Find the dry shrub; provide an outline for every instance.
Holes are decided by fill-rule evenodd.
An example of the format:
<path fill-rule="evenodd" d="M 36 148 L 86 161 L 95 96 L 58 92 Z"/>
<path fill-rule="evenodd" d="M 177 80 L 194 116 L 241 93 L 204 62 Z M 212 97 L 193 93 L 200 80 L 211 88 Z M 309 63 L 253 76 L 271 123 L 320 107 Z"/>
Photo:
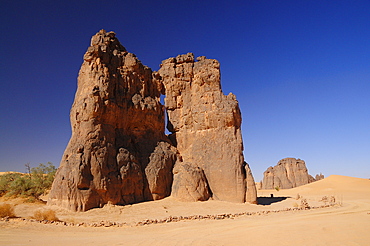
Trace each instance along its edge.
<path fill-rule="evenodd" d="M 12 218 L 15 217 L 14 210 L 14 206 L 6 203 L 5 204 L 1 204 L 0 207 L 0 218 L 8 217 Z"/>
<path fill-rule="evenodd" d="M 46 210 L 39 210 L 35 211 L 33 218 L 37 220 L 42 220 L 55 221 L 59 221 L 59 220 L 56 215 L 54 210 L 48 209 Z"/>
<path fill-rule="evenodd" d="M 336 201 L 336 200 L 335 196 L 331 196 L 329 201 L 330 205 L 334 205 Z"/>
<path fill-rule="evenodd" d="M 62 220 L 69 223 L 73 223 L 76 224 L 79 222 L 75 219 L 77 218 L 72 217 L 68 217 L 65 219 Z"/>
<path fill-rule="evenodd" d="M 294 208 L 298 208 L 300 206 L 295 202 L 294 201 L 293 206 Z"/>
<path fill-rule="evenodd" d="M 326 196 L 322 197 L 323 198 L 319 201 L 325 202 L 323 203 L 326 205 L 328 201 L 328 197 Z"/>
<path fill-rule="evenodd" d="M 300 207 L 304 209 L 310 209 L 310 205 L 308 203 L 306 199 L 302 199 L 301 202 L 301 203 Z"/>

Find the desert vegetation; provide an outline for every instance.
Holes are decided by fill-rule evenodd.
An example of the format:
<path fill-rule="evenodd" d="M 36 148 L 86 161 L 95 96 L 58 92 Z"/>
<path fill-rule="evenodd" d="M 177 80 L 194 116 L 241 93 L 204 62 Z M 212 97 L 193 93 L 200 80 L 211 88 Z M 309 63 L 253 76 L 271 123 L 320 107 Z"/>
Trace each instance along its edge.
<path fill-rule="evenodd" d="M 0 218 L 10 217 L 11 218 L 15 217 L 14 210 L 14 206 L 10 204 L 6 203 L 4 204 L 0 204 Z"/>
<path fill-rule="evenodd" d="M 56 215 L 55 211 L 50 209 L 47 209 L 43 210 L 39 210 L 35 211 L 34 215 L 33 216 L 34 219 L 41 221 L 45 220 L 50 221 L 59 221 L 58 217 Z"/>
<path fill-rule="evenodd" d="M 9 197 L 19 197 L 26 198 L 30 201 L 38 200 L 41 195 L 45 194 L 46 191 L 49 190 L 53 182 L 56 170 L 55 166 L 49 162 L 46 164 L 39 164 L 39 166 L 31 168 L 28 163 L 26 166 L 29 172 L 25 174 L 21 173 L 11 172 L 0 175 L 0 196 Z"/>

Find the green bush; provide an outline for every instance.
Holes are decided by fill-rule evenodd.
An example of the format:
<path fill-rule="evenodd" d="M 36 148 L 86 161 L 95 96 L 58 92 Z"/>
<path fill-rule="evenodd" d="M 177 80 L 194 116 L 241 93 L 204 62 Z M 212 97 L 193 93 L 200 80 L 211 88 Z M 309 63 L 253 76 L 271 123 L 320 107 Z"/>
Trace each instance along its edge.
<path fill-rule="evenodd" d="M 9 189 L 6 195 L 9 196 L 32 196 L 33 191 L 34 191 L 33 187 L 33 183 L 30 177 L 26 175 L 22 175 L 17 178 L 12 182 L 10 183 L 9 188 Z"/>
<path fill-rule="evenodd" d="M 0 196 L 7 195 L 5 196 L 26 197 L 32 197 L 37 198 L 46 192 L 46 190 L 50 189 L 55 176 L 56 168 L 52 163 L 48 162 L 46 165 L 41 163 L 38 167 L 31 168 L 29 174 L 13 173 L 8 173 L 0 176 Z"/>
<path fill-rule="evenodd" d="M 0 196 L 2 196 L 6 194 L 7 192 L 11 190 L 11 186 L 14 181 L 19 179 L 23 175 L 20 173 L 5 173 L 7 174 L 0 175 Z"/>

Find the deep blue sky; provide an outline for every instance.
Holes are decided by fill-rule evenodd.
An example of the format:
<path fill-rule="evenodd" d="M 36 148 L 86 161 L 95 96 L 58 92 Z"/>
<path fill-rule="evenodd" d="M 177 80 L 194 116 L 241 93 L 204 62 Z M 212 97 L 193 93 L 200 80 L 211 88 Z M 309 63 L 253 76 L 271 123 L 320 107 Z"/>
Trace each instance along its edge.
<path fill-rule="evenodd" d="M 263 172 L 283 158 L 292 157 L 304 159 L 311 175 L 321 172 L 325 175 L 338 174 L 366 178 L 370 176 L 370 1 L 259 0 L 247 1 L 87 1 L 2 1 L 0 11 L 1 34 L 0 39 L 0 73 L 1 85 L 0 108 L 0 171 L 25 171 L 24 164 L 29 162 L 33 167 L 51 160 L 57 167 L 71 134 L 69 119 L 69 111 L 74 98 L 78 71 L 82 62 L 83 55 L 90 43 L 90 37 L 100 30 L 115 31 L 122 44 L 153 70 L 157 70 L 163 59 L 192 51 L 197 56 L 203 55 L 220 61 L 224 94 L 235 93 L 239 101 L 243 119 L 243 136 L 246 161 L 250 164 L 256 180 L 261 180 Z"/>

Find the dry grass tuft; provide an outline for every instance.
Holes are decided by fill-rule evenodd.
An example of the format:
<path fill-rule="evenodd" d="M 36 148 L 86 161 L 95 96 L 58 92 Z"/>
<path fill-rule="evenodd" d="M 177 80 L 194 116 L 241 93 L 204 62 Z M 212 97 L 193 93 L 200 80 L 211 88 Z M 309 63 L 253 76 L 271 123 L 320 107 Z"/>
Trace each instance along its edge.
<path fill-rule="evenodd" d="M 76 218 L 72 217 L 68 217 L 62 220 L 69 223 L 72 223 L 77 224 L 78 222 Z"/>
<path fill-rule="evenodd" d="M 6 203 L 5 204 L 1 204 L 0 207 L 0 218 L 8 217 L 12 218 L 16 217 L 14 213 L 14 206 Z"/>
<path fill-rule="evenodd" d="M 59 221 L 59 220 L 56 215 L 54 210 L 48 209 L 46 210 L 39 210 L 35 211 L 33 218 L 37 220 L 42 220 L 55 221 Z"/>

